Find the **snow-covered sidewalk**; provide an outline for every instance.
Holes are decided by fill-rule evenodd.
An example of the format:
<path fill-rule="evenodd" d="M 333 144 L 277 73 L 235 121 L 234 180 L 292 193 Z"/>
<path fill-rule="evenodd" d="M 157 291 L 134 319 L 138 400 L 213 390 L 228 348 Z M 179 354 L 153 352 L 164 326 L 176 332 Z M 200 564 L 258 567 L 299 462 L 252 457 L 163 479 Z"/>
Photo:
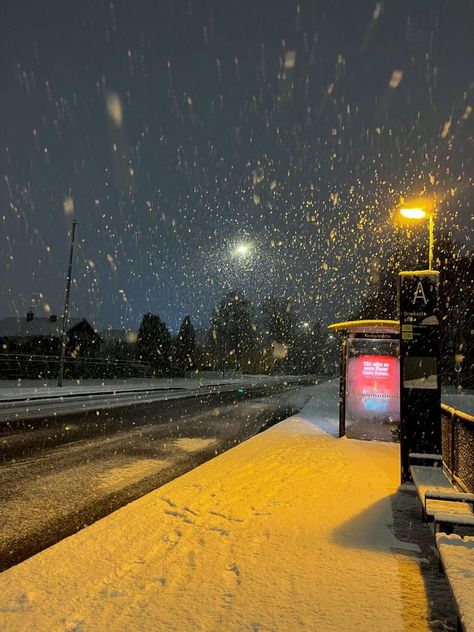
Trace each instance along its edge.
<path fill-rule="evenodd" d="M 22 630 L 127 631 L 134 630 L 221 631 L 387 631 L 443 629 L 455 622 L 446 581 L 438 573 L 429 528 L 420 523 L 418 502 L 410 490 L 399 490 L 399 445 L 336 438 L 337 383 L 325 383 L 315 387 L 315 396 L 302 412 L 212 460 L 45 551 L 0 575 L 0 629 L 18 632 Z"/>

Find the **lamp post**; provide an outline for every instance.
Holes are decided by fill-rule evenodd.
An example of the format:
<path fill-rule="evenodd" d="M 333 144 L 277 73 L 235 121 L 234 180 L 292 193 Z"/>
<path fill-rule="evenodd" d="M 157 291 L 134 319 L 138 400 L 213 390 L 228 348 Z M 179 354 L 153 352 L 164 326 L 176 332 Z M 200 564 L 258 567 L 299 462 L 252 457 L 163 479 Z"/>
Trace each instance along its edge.
<path fill-rule="evenodd" d="M 419 205 L 407 206 L 404 205 L 399 208 L 399 212 L 402 217 L 409 220 L 418 221 L 428 218 L 429 236 L 428 265 L 428 270 L 432 270 L 434 245 L 434 214 L 428 203 L 423 203 Z"/>

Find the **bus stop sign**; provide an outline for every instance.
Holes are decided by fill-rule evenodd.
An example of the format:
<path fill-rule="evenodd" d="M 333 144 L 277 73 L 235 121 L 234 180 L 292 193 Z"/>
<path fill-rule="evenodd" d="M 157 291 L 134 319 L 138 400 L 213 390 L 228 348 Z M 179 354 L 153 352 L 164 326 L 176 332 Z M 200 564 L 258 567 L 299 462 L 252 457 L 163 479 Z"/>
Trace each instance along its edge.
<path fill-rule="evenodd" d="M 409 452 L 430 453 L 439 453 L 441 449 L 441 409 L 439 369 L 439 333 L 438 300 L 439 272 L 431 271 L 400 272 L 399 310 L 400 316 L 400 421 L 401 477 L 402 482 L 410 480 L 408 456 Z"/>

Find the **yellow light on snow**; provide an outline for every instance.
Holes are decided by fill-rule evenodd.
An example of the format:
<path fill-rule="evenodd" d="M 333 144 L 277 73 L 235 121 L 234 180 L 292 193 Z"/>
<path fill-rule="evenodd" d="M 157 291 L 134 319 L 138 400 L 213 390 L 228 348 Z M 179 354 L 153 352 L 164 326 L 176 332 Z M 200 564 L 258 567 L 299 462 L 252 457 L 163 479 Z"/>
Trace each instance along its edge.
<path fill-rule="evenodd" d="M 416 207 L 414 208 L 400 208 L 400 214 L 405 218 L 418 220 L 427 217 L 427 212 L 421 208 Z"/>

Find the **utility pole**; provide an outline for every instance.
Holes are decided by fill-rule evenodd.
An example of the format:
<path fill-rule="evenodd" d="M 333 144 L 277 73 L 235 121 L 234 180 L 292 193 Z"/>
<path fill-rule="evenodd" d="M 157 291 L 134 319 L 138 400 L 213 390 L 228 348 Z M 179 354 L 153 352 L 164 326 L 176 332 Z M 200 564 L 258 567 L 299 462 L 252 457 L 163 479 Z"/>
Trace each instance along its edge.
<path fill-rule="evenodd" d="M 69 314 L 69 302 L 72 273 L 73 251 L 77 220 L 73 220 L 72 224 L 70 248 L 69 259 L 66 281 L 66 287 L 64 308 L 62 325 L 61 340 L 61 352 L 58 376 L 57 385 L 58 387 L 62 387 L 64 370 L 66 343 L 67 334 L 66 333 Z"/>

